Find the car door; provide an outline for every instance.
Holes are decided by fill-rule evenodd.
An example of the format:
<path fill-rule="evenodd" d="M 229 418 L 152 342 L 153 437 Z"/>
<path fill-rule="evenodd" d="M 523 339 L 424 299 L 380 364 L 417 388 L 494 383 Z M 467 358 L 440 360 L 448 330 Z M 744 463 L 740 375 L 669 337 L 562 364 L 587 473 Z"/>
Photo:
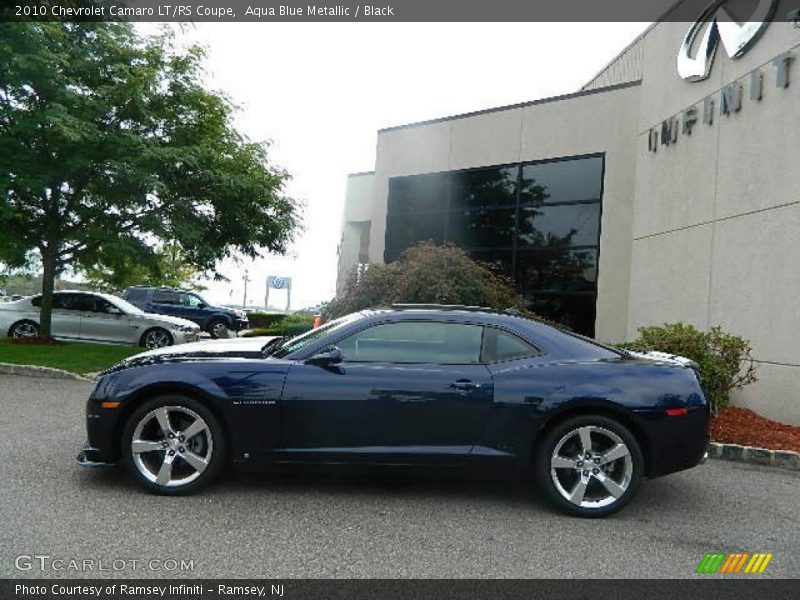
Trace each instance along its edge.
<path fill-rule="evenodd" d="M 202 298 L 195 294 L 184 292 L 180 294 L 180 299 L 182 310 L 181 318 L 190 320 L 198 324 L 198 325 L 202 323 L 207 314 L 206 305 Z"/>
<path fill-rule="evenodd" d="M 53 294 L 53 305 L 51 325 L 52 335 L 57 337 L 74 338 L 80 338 L 81 316 L 81 294 L 66 292 L 58 292 Z"/>
<path fill-rule="evenodd" d="M 87 294 L 85 298 L 86 307 L 82 313 L 81 328 L 81 337 L 86 339 L 115 342 L 125 342 L 130 340 L 131 334 L 129 319 L 122 311 L 107 300 L 101 297 Z"/>
<path fill-rule="evenodd" d="M 477 324 L 399 321 L 374 325 L 338 341 L 344 361 L 330 368 L 298 363 L 289 370 L 282 402 L 283 443 L 281 452 L 296 459 L 343 462 L 378 462 L 404 464 L 427 463 L 454 463 L 468 454 L 485 426 L 493 399 L 491 376 L 486 366 L 480 363 L 482 327 Z"/>

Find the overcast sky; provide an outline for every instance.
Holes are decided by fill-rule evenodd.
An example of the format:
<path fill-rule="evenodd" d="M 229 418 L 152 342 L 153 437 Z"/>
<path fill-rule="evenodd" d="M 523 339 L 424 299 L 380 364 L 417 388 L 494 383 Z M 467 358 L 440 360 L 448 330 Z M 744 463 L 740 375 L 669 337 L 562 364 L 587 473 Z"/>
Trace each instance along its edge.
<path fill-rule="evenodd" d="M 286 257 L 270 256 L 238 266 L 228 261 L 219 267 L 231 283 L 206 282 L 209 301 L 238 304 L 242 302 L 244 269 L 249 271 L 248 304 L 262 305 L 268 274 L 293 277 L 292 310 L 328 301 L 334 294 L 338 246 L 347 173 L 373 170 L 378 128 L 574 92 L 646 28 L 646 23 L 514 23 L 498 24 L 307 23 L 201 24 L 185 34 L 208 46 L 209 86 L 226 92 L 241 108 L 235 125 L 254 141 L 271 141 L 270 159 L 293 175 L 286 192 L 305 203 L 304 228 Z M 285 293 L 272 291 L 269 304 L 284 307 Z"/>

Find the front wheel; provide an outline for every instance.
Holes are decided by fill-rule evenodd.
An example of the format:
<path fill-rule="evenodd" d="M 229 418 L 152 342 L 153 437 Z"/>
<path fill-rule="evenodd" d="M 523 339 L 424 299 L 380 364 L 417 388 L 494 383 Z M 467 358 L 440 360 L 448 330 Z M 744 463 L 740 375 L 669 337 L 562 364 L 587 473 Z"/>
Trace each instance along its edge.
<path fill-rule="evenodd" d="M 140 345 L 148 349 L 155 349 L 170 346 L 174 343 L 172 336 L 167 330 L 158 327 L 147 330 L 140 339 Z"/>
<path fill-rule="evenodd" d="M 641 482 L 644 466 L 643 455 L 636 439 L 628 429 L 613 419 L 598 415 L 582 415 L 565 420 L 546 432 L 536 457 L 536 475 L 537 483 L 551 502 L 562 511 L 572 515 L 586 517 L 603 517 L 619 511 L 635 496 Z"/>
<path fill-rule="evenodd" d="M 153 492 L 165 495 L 178 495 L 191 493 L 208 484 L 218 475 L 225 461 L 225 442 L 223 430 L 213 413 L 202 403 L 191 398 L 180 396 L 163 396 L 146 402 L 131 415 L 124 428 L 121 445 L 124 462 L 140 483 Z"/>

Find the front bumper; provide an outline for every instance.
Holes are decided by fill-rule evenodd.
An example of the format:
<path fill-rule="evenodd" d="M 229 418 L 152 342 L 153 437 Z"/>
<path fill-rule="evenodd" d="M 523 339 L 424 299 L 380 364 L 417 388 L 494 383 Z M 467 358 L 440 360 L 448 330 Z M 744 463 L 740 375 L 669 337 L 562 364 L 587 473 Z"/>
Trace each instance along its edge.
<path fill-rule="evenodd" d="M 116 466 L 116 463 L 105 462 L 101 460 L 101 453 L 99 449 L 93 447 L 87 442 L 75 458 L 80 466 L 88 468 L 103 468 Z"/>
<path fill-rule="evenodd" d="M 249 328 L 249 320 L 245 318 L 246 319 L 240 319 L 236 318 L 238 319 L 233 319 L 232 324 L 232 329 L 237 332 L 240 331 L 245 330 Z"/>
<path fill-rule="evenodd" d="M 200 339 L 200 332 L 188 332 L 174 331 L 172 332 L 174 344 L 179 344 L 195 342 Z"/>

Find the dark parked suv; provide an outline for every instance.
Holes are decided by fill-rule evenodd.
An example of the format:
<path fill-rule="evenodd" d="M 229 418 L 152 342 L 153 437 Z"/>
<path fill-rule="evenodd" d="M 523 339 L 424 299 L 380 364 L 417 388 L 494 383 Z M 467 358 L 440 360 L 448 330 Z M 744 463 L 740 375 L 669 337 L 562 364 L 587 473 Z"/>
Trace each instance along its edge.
<path fill-rule="evenodd" d="M 216 306 L 209 303 L 198 294 L 194 292 L 163 287 L 134 286 L 127 289 L 122 298 L 146 312 L 175 316 L 192 321 L 199 325 L 202 330 L 208 332 L 213 338 L 227 337 L 229 331 L 237 332 L 248 328 L 249 324 L 246 313 L 240 310 Z"/>

